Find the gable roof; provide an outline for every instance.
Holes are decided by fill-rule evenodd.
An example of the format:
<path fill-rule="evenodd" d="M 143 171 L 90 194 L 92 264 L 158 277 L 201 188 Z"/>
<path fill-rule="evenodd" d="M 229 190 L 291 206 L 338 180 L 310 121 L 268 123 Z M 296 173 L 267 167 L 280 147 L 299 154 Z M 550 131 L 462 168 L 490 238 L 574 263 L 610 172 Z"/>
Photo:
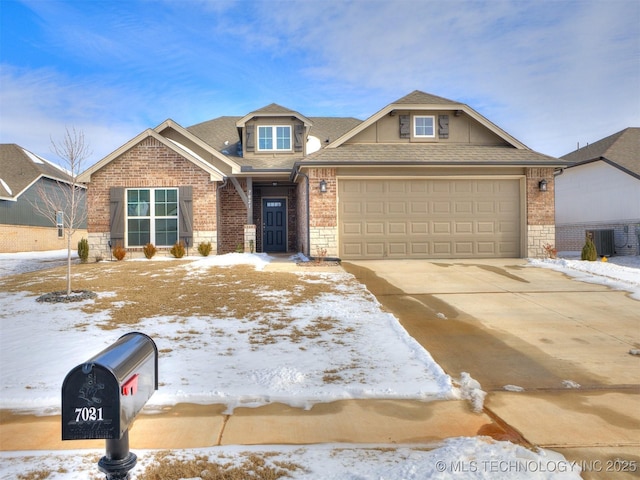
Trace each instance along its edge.
<path fill-rule="evenodd" d="M 303 158 L 302 154 L 296 156 L 253 158 L 242 158 L 239 135 L 237 124 L 243 117 L 223 116 L 185 128 L 186 129 L 222 154 L 245 167 L 254 168 L 286 168 L 291 169 L 293 161 Z M 339 137 L 362 122 L 362 120 L 351 117 L 307 117 L 312 125 L 309 131 L 309 135 L 318 138 L 323 148 L 333 140 Z M 268 160 L 270 164 L 264 164 Z"/>
<path fill-rule="evenodd" d="M 348 132 L 329 144 L 326 148 L 337 148 L 374 123 L 384 116 L 395 110 L 421 110 L 425 111 L 434 110 L 443 110 L 443 106 L 447 109 L 463 112 L 480 123 L 503 140 L 515 148 L 522 149 L 528 149 L 525 145 L 481 115 L 466 104 L 461 103 L 441 97 L 433 95 L 417 90 L 416 90 L 388 105 Z"/>
<path fill-rule="evenodd" d="M 603 161 L 639 179 L 640 179 L 640 127 L 630 127 L 623 130 L 561 157 L 562 159 L 572 162 L 572 167 L 598 161 Z"/>
<path fill-rule="evenodd" d="M 273 103 L 247 114 L 236 122 L 236 127 L 242 127 L 250 120 L 255 117 L 265 116 L 268 117 L 287 117 L 291 116 L 300 119 L 306 127 L 310 127 L 312 124 L 311 120 L 297 112 L 281 106 L 277 104 Z"/>
<path fill-rule="evenodd" d="M 86 183 L 90 183 L 92 174 L 96 172 L 147 138 L 152 137 L 163 145 L 194 164 L 203 170 L 209 173 L 212 181 L 220 181 L 224 178 L 224 174 L 210 163 L 194 152 L 177 142 L 163 136 L 159 133 L 152 129 L 147 129 L 131 140 L 80 174 L 78 178 L 80 182 Z M 165 125 L 169 120 L 160 125 Z"/>
<path fill-rule="evenodd" d="M 0 200 L 16 201 L 20 195 L 38 180 L 44 177 L 60 182 L 69 183 L 73 181 L 71 175 L 61 167 L 39 156 L 32 153 L 16 144 L 0 144 Z"/>

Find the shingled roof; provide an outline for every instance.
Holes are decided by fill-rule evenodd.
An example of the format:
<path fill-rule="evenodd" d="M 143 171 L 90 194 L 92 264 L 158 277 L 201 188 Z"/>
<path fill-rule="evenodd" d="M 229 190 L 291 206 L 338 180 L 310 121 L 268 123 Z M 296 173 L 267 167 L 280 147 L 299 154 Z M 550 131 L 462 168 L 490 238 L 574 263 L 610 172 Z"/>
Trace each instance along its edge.
<path fill-rule="evenodd" d="M 615 167 L 620 169 L 633 176 L 640 179 L 640 128 L 636 127 L 630 127 L 623 130 L 561 157 L 563 159 L 573 163 L 575 166 L 596 161 L 604 161 Z"/>
<path fill-rule="evenodd" d="M 40 178 L 44 177 L 59 181 L 68 183 L 72 181 L 71 176 L 62 168 L 34 154 L 15 144 L 0 144 L 0 199 L 5 200 L 15 200 L 29 187 Z"/>
<path fill-rule="evenodd" d="M 507 146 L 444 145 L 432 144 L 344 144 L 340 148 L 321 150 L 305 158 L 300 164 L 304 165 L 323 164 L 356 164 L 415 165 L 512 165 L 535 166 L 566 166 L 566 162 L 557 159 L 528 149 L 517 149 Z"/>

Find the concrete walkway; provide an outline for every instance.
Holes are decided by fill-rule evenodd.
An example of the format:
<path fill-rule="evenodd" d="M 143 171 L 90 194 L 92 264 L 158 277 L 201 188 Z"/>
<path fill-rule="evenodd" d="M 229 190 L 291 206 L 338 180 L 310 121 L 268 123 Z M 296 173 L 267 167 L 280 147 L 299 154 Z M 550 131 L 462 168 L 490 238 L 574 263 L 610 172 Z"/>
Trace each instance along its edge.
<path fill-rule="evenodd" d="M 527 267 L 525 260 L 447 261 L 375 261 L 344 263 L 341 267 L 300 267 L 283 257 L 265 269 L 275 271 L 335 271 L 343 268 L 357 277 L 455 380 L 466 371 L 488 392 L 483 413 L 473 413 L 466 401 L 430 402 L 386 400 L 356 400 L 320 404 L 306 411 L 279 404 L 252 409 L 238 407 L 232 416 L 223 414 L 224 406 L 178 405 L 155 415 L 142 414 L 131 429 L 131 448 L 188 448 L 231 444 L 394 443 L 427 444 L 451 437 L 482 435 L 555 450 L 585 466 L 584 478 L 640 478 L 640 357 L 629 355 L 629 349 L 640 347 L 640 303 L 621 292 L 573 280 L 551 270 Z M 60 417 L 18 417 L 0 411 L 0 450 L 104 448 L 104 441 L 60 442 Z M 635 473 L 619 472 L 635 461 Z"/>

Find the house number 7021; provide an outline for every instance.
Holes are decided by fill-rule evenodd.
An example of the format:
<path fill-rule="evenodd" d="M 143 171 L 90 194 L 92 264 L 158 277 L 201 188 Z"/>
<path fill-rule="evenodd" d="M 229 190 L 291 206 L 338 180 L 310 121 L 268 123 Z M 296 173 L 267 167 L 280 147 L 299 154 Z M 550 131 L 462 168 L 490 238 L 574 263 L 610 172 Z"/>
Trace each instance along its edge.
<path fill-rule="evenodd" d="M 75 409 L 76 417 L 76 423 L 82 422 L 93 421 L 103 421 L 103 408 L 101 407 L 98 408 L 94 407 L 83 407 Z"/>

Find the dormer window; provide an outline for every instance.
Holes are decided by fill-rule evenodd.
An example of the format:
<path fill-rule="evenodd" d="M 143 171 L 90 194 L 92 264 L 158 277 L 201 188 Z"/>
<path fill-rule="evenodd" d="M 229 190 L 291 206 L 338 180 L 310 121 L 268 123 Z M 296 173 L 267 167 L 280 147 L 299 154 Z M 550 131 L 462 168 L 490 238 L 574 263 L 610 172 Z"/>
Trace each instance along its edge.
<path fill-rule="evenodd" d="M 435 138 L 435 116 L 414 116 L 414 137 L 421 138 Z"/>
<path fill-rule="evenodd" d="M 258 151 L 291 151 L 291 126 L 258 126 Z"/>

